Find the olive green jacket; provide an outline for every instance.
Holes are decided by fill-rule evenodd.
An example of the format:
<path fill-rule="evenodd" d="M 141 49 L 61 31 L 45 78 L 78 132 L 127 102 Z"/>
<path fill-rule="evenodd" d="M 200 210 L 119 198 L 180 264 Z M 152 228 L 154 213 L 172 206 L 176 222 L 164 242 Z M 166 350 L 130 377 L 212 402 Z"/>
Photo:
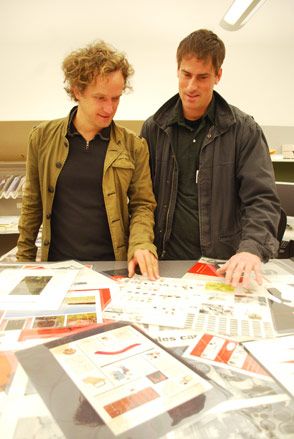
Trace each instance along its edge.
<path fill-rule="evenodd" d="M 154 211 L 156 205 L 152 189 L 149 166 L 149 155 L 146 141 L 124 128 L 117 125 L 113 122 L 111 128 L 111 135 L 105 159 L 102 187 L 114 252 L 116 260 L 131 260 L 136 249 L 148 249 L 157 257 L 156 248 L 153 243 Z M 67 158 L 69 147 L 69 143 L 66 137 L 69 117 L 42 123 L 30 132 L 26 170 L 26 178 L 22 201 L 22 207 L 19 228 L 20 235 L 18 240 L 17 261 L 32 261 L 36 259 L 37 248 L 35 243 L 41 224 L 42 226 L 41 261 L 47 261 L 51 236 L 50 219 L 54 197 L 54 193 L 58 177 Z"/>

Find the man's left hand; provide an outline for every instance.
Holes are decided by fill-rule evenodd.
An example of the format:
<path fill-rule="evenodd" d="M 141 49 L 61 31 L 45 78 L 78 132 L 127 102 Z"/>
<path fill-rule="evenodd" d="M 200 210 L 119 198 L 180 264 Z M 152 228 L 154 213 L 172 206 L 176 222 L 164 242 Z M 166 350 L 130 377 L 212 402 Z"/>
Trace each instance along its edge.
<path fill-rule="evenodd" d="M 260 285 L 262 284 L 261 259 L 257 256 L 248 252 L 240 252 L 231 257 L 224 265 L 217 270 L 218 274 L 225 274 L 225 280 L 227 284 L 230 284 L 235 287 L 239 284 L 240 280 L 242 280 L 242 286 L 245 288 L 249 288 L 250 282 L 250 278 L 251 272 L 254 272 L 256 282 Z"/>
<path fill-rule="evenodd" d="M 135 272 L 135 268 L 138 263 L 142 275 L 146 277 L 150 280 L 155 280 L 160 278 L 159 274 L 158 261 L 156 257 L 148 250 L 143 250 L 139 249 L 135 251 L 134 256 L 128 263 L 128 269 L 129 277 L 133 276 Z"/>

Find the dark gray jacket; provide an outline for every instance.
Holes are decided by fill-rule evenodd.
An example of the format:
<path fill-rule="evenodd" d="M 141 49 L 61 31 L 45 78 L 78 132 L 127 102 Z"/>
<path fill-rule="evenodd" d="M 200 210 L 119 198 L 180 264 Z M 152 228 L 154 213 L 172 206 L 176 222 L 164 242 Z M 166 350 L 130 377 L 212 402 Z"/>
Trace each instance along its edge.
<path fill-rule="evenodd" d="M 202 255 L 211 258 L 227 259 L 237 252 L 246 251 L 260 256 L 264 262 L 275 256 L 278 249 L 277 232 L 280 215 L 280 205 L 275 186 L 274 174 L 267 143 L 261 128 L 251 117 L 225 101 L 218 93 L 214 91 L 215 103 L 215 123 L 209 130 L 202 145 L 199 161 L 199 170 L 197 176 L 198 190 L 200 239 Z M 170 237 L 177 194 L 178 174 L 176 159 L 171 144 L 172 129 L 170 122 L 179 95 L 177 94 L 168 101 L 151 117 L 144 122 L 141 134 L 149 143 L 151 173 L 153 187 L 157 202 L 155 225 L 155 241 L 160 257 L 164 259 L 166 243 Z"/>

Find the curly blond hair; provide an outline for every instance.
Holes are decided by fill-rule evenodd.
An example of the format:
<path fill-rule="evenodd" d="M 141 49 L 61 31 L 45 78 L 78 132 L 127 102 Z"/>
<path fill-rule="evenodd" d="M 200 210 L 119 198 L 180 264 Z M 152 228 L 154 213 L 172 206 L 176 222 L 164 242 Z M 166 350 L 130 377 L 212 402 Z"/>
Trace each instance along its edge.
<path fill-rule="evenodd" d="M 129 78 L 135 71 L 128 61 L 124 53 L 118 51 L 108 44 L 101 40 L 100 40 L 90 44 L 84 48 L 78 49 L 70 53 L 64 60 L 62 64 L 62 67 L 64 75 L 65 90 L 72 99 L 76 101 L 73 91 L 73 87 L 77 87 L 81 93 L 99 75 L 105 76 L 116 71 L 121 71 L 125 82 L 124 90 L 131 89 L 129 82 Z"/>

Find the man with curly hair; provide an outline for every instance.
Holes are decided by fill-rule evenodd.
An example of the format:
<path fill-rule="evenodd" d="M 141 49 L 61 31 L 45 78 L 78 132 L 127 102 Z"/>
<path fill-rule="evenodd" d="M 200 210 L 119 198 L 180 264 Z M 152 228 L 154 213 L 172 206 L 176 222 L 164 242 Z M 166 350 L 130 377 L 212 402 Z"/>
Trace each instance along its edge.
<path fill-rule="evenodd" d="M 124 55 L 101 40 L 68 55 L 63 62 L 65 89 L 71 98 L 77 103 L 66 118 L 45 122 L 33 128 L 30 134 L 26 170 L 26 176 L 19 227 L 20 234 L 18 242 L 17 261 L 35 261 L 37 249 L 35 242 L 41 225 L 42 229 L 41 260 L 56 261 L 72 259 L 84 261 L 119 260 L 128 260 L 128 268 L 129 276 L 133 276 L 137 263 L 143 275 L 153 280 L 158 277 L 158 266 L 156 248 L 153 243 L 153 232 L 155 203 L 150 175 L 148 147 L 145 141 L 126 129 L 117 125 L 113 120 L 123 91 L 129 87 L 129 78 L 133 73 L 133 69 Z"/>

